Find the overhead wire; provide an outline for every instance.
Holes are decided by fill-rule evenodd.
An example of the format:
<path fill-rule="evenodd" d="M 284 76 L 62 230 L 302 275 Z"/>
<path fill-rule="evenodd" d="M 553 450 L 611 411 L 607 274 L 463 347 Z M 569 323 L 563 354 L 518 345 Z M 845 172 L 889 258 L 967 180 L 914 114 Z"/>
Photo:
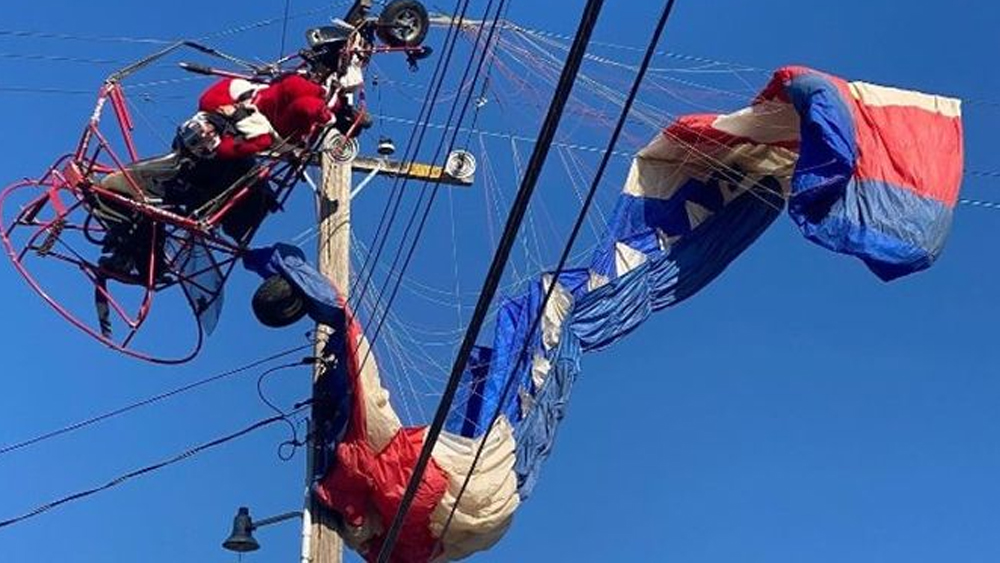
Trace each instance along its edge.
<path fill-rule="evenodd" d="M 156 403 L 199 388 L 218 381 L 232 377 L 290 355 L 312 347 L 311 343 L 306 345 L 290 348 L 226 371 L 213 375 L 156 395 L 134 402 L 62 427 L 58 429 L 40 434 L 31 438 L 0 447 L 0 456 L 35 445 L 48 440 L 77 431 Z"/>
<path fill-rule="evenodd" d="M 429 180 L 425 180 L 421 188 L 420 195 L 408 221 L 390 269 L 390 275 L 380 290 L 376 303 L 380 302 L 393 280 L 392 274 L 403 255 L 409 233 L 416 223 L 416 230 L 396 277 L 396 281 L 389 293 L 386 309 L 390 309 L 395 300 L 402 278 L 406 274 L 426 225 L 431 210 L 440 190 L 440 184 L 435 183 L 432 188 Z M 477 57 L 475 46 L 479 45 L 479 36 L 475 42 L 472 54 L 464 71 L 461 82 L 465 83 L 468 79 L 474 63 L 478 60 L 471 81 L 473 86 L 477 83 L 483 71 L 489 50 L 488 46 L 493 39 L 496 28 L 491 26 L 486 38 L 482 55 Z M 459 134 L 456 126 L 449 141 L 447 128 L 441 137 L 432 160 L 437 161 L 441 156 L 447 142 L 446 154 L 453 150 Z M 459 127 L 464 121 L 474 94 L 474 86 L 469 92 L 457 116 L 457 122 Z M 380 320 L 375 326 L 370 338 L 373 343 L 377 341 L 382 324 Z M 498 19 L 503 12 L 507 0 L 500 0 L 494 18 Z M 449 113 L 446 123 L 451 123 L 456 119 L 456 103 Z M 494 0 L 490 0 L 485 9 L 485 18 L 488 19 Z M 374 348 L 369 347 L 361 364 L 363 368 Z M 421 214 L 420 207 L 430 187 L 430 196 Z"/>
<path fill-rule="evenodd" d="M 84 499 L 119 486 L 138 477 L 149 474 L 193 457 L 203 452 L 235 440 L 267 426 L 286 420 L 287 415 L 276 415 L 256 422 L 240 430 L 191 448 L 165 460 L 123 474 L 101 485 L 74 493 L 65 496 L 38 506 L 18 516 L 0 520 L 0 529 L 12 526 L 43 514 L 53 509 L 66 504 Z M 296 414 L 305 410 L 307 406 L 298 406 L 291 414 Z"/>
<path fill-rule="evenodd" d="M 547 288 L 527 334 L 532 335 L 537 332 L 547 306 L 559 283 L 559 279 L 567 264 L 573 248 L 585 222 L 611 158 L 614 149 L 623 131 L 646 74 L 674 7 L 676 0 L 668 0 L 655 27 L 646 52 L 624 103 L 617 123 L 613 131 L 572 229 L 564 247 L 555 270 L 548 274 L 552 278 Z M 438 537 L 443 539 L 451 524 L 462 497 L 475 473 L 475 468 L 486 446 L 490 434 L 503 412 L 504 406 L 516 381 L 515 376 L 527 362 L 529 348 L 532 342 L 530 336 L 525 341 L 507 378 L 489 423 L 485 427 L 484 433 L 479 439 L 480 443 L 449 513 L 441 532 Z"/>
<path fill-rule="evenodd" d="M 427 129 L 422 123 L 429 123 L 433 116 L 434 106 L 439 95 L 453 54 L 460 23 L 465 19 L 470 0 L 457 0 L 453 13 L 459 15 L 449 24 L 444 42 L 445 55 L 438 60 L 431 78 L 430 94 L 424 98 L 416 122 L 409 135 L 403 153 L 402 162 L 411 164 L 415 161 L 423 142 Z M 388 200 L 383 208 L 369 248 L 375 248 L 375 252 L 368 255 L 358 268 L 359 282 L 352 289 L 349 302 L 357 303 L 363 294 L 367 291 L 373 276 L 373 264 L 378 262 L 384 249 L 402 201 L 407 180 L 398 178 L 393 181 Z"/>
<path fill-rule="evenodd" d="M 386 533 L 377 558 L 378 563 L 386 563 L 390 558 L 403 523 L 415 496 L 458 389 L 462 376 L 499 284 L 518 232 L 560 121 L 591 36 L 603 6 L 603 0 L 588 0 L 583 12 L 575 40 L 563 71 L 563 75 L 541 129 L 539 138 L 511 210 L 499 246 L 496 251 L 466 333 L 452 368 L 451 373 L 433 420 L 427 431 L 421 450 L 391 524 Z"/>

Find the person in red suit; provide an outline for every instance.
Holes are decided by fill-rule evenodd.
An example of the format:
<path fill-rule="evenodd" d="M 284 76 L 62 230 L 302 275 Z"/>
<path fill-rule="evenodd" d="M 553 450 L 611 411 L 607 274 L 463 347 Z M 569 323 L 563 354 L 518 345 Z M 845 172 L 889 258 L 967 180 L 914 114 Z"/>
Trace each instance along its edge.
<path fill-rule="evenodd" d="M 238 242 L 244 240 L 273 208 L 273 195 L 264 183 L 247 184 L 246 180 L 253 174 L 257 155 L 265 151 L 298 146 L 309 141 L 314 133 L 333 120 L 323 87 L 297 75 L 287 75 L 270 84 L 256 84 L 246 80 L 228 78 L 215 82 L 203 92 L 198 101 L 198 112 L 180 126 L 171 154 L 131 164 L 128 177 L 122 171 L 110 174 L 100 181 L 104 188 L 130 198 L 135 198 L 135 187 L 139 188 L 147 202 L 177 205 L 192 212 L 221 197 L 230 189 L 243 184 L 251 189 L 223 218 L 222 230 Z M 130 275 L 137 272 L 144 277 L 149 247 L 154 238 L 151 224 L 138 214 L 123 210 L 109 231 L 104 250 L 109 255 L 102 258 L 101 265 L 110 271 Z M 153 252 L 158 272 L 162 272 L 162 233 Z"/>
<path fill-rule="evenodd" d="M 268 85 L 256 85 L 243 79 L 226 79 L 218 81 L 207 89 L 199 99 L 199 111 L 210 115 L 223 116 L 231 126 L 218 132 L 220 141 L 215 154 L 217 158 L 241 158 L 257 154 L 281 142 L 295 144 L 305 142 L 314 131 L 332 120 L 332 114 L 327 106 L 326 91 L 323 87 L 299 75 L 288 75 Z"/>

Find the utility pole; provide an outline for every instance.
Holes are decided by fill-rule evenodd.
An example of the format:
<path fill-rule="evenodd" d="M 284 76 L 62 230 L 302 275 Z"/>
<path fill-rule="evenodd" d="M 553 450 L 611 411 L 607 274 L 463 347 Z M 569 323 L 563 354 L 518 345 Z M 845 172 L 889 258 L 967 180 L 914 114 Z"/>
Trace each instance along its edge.
<path fill-rule="evenodd" d="M 471 156 L 463 151 L 453 152 L 445 166 L 409 162 L 403 163 L 381 158 L 358 157 L 351 163 L 336 163 L 328 150 L 323 152 L 318 162 L 311 163 L 321 168 L 318 262 L 319 271 L 332 282 L 341 296 L 347 300 L 350 283 L 350 254 L 352 173 L 371 174 L 373 170 L 386 176 L 404 178 L 460 187 L 471 186 L 474 182 L 475 163 Z M 309 444 L 306 473 L 306 492 L 301 563 L 342 563 L 342 542 L 331 520 L 329 511 L 320 505 L 311 493 L 311 486 L 315 478 L 315 444 Z M 324 325 L 317 325 L 315 357 L 322 357 L 331 328 Z M 313 411 L 310 417 L 310 436 L 316 421 L 324 415 L 315 409 L 324 407 L 322 402 L 313 404 Z M 314 384 L 323 376 L 324 362 L 317 362 L 313 375 Z"/>
<path fill-rule="evenodd" d="M 466 151 L 456 151 L 449 155 L 446 163 L 442 166 L 409 162 L 396 162 L 388 159 L 394 148 L 378 158 L 359 157 L 348 163 L 337 162 L 331 155 L 331 150 L 324 150 L 311 165 L 320 167 L 321 171 L 318 259 L 318 270 L 333 283 L 340 296 L 346 301 L 349 297 L 350 275 L 351 208 L 352 173 L 381 174 L 390 177 L 404 178 L 456 186 L 470 186 L 474 183 L 475 159 Z M 318 502 L 312 492 L 312 485 L 316 478 L 317 444 L 310 442 L 307 455 L 305 504 L 303 514 L 303 530 L 301 563 L 342 563 L 343 544 L 332 519 L 332 513 Z M 324 325 L 317 325 L 315 356 L 321 359 L 332 328 Z M 313 403 L 310 418 L 309 436 L 313 436 L 316 422 L 323 419 L 324 413 L 317 411 L 325 407 L 321 401 Z M 355 15 L 371 8 L 372 0 L 356 0 L 348 15 L 348 22 Z M 325 362 L 316 362 L 313 374 L 313 387 L 324 376 Z M 332 136 L 328 136 L 328 142 L 336 142 Z"/>
<path fill-rule="evenodd" d="M 331 281 L 340 295 L 346 300 L 350 283 L 350 198 L 352 165 L 338 163 L 329 155 L 329 151 L 323 151 L 321 159 L 321 176 L 318 252 L 318 270 Z M 342 563 L 342 542 L 330 519 L 330 512 L 322 507 L 311 493 L 311 486 L 316 476 L 316 443 L 310 443 L 307 456 L 305 509 L 303 523 L 303 534 L 302 563 Z M 324 357 L 324 348 L 331 332 L 331 327 L 317 324 L 315 357 Z M 322 404 L 313 403 L 310 419 L 310 435 L 322 414 L 316 408 L 323 408 Z M 324 362 L 316 362 L 312 379 L 314 384 L 322 377 L 325 367 Z"/>

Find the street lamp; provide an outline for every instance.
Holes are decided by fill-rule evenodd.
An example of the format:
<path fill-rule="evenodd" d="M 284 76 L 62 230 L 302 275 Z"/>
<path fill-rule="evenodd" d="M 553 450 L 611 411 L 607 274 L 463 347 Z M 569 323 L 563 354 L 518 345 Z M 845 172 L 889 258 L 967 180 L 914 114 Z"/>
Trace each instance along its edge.
<path fill-rule="evenodd" d="M 260 546 L 256 539 L 252 536 L 253 531 L 261 527 L 302 516 L 302 511 L 291 512 L 254 522 L 251 518 L 248 507 L 239 507 L 233 521 L 233 527 L 231 535 L 222 543 L 222 547 L 227 550 L 239 553 L 244 553 L 258 550 Z"/>

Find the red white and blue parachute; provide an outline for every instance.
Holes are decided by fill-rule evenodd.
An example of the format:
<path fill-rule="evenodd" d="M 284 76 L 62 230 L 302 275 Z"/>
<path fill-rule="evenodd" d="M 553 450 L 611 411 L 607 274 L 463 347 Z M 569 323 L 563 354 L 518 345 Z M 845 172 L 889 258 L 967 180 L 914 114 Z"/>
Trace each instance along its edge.
<path fill-rule="evenodd" d="M 402 563 L 452 560 L 489 547 L 507 531 L 516 508 L 535 487 L 542 461 L 550 454 L 584 352 L 610 346 L 640 325 L 653 312 L 690 297 L 714 279 L 780 215 L 784 207 L 808 239 L 831 250 L 857 256 L 879 277 L 888 281 L 929 267 L 943 251 L 962 176 L 962 131 L 959 100 L 844 80 L 800 66 L 779 69 L 750 107 L 727 115 L 686 115 L 670 125 L 636 156 L 605 236 L 587 267 L 542 276 L 524 293 L 500 304 L 492 346 L 478 348 L 466 371 L 461 393 L 406 519 L 391 560 Z M 369 350 L 356 321 L 343 315 L 329 351 L 344 359 L 327 379 L 334 423 L 322 436 L 329 446 L 325 477 L 316 486 L 317 497 L 343 518 L 345 539 L 369 560 L 376 558 L 425 439 L 425 427 L 404 428 L 392 407 Z M 470 470 L 469 489 L 455 502 Z M 472 461 L 480 447 L 483 453 L 473 468 Z"/>

